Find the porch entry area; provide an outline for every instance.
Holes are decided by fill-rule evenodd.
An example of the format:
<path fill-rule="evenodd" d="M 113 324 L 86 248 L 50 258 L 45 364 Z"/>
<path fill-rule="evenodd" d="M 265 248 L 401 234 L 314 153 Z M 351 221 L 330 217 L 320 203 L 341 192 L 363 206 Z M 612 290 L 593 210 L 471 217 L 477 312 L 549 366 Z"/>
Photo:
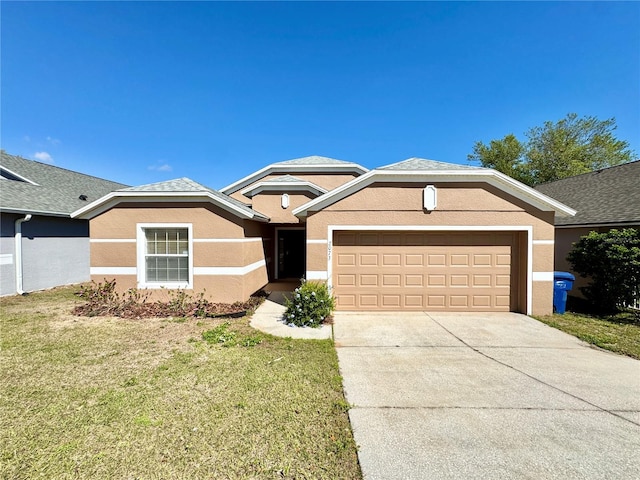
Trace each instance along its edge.
<path fill-rule="evenodd" d="M 275 256 L 276 260 L 275 271 L 275 279 L 293 279 L 298 280 L 305 275 L 306 267 L 306 230 L 303 228 L 281 227 L 281 228 L 276 227 L 275 232 L 275 236 L 276 240 L 275 245 Z"/>

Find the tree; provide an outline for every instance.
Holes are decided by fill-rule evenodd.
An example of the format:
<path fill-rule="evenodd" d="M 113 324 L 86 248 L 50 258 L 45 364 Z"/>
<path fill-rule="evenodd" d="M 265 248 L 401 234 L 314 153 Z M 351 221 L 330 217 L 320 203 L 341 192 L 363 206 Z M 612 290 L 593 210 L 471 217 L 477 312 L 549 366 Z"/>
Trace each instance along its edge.
<path fill-rule="evenodd" d="M 613 229 L 605 233 L 591 232 L 575 243 L 567 258 L 574 271 L 583 277 L 591 278 L 589 285 L 580 289 L 591 304 L 606 312 L 613 312 L 622 306 L 632 304 L 634 299 L 640 294 L 640 231 L 632 228 L 620 230 Z"/>
<path fill-rule="evenodd" d="M 616 138 L 612 133 L 617 127 L 614 118 L 599 120 L 595 117 L 578 117 L 576 113 L 571 113 L 557 122 L 546 121 L 541 127 L 535 127 L 526 132 L 527 141 L 523 143 L 512 134 L 508 134 L 502 140 L 493 140 L 487 145 L 478 140 L 474 145 L 472 153 L 467 156 L 469 160 L 480 162 L 483 167 L 493 168 L 531 186 L 592 171 L 606 167 L 628 162 L 634 159 L 634 152 L 630 150 L 628 142 Z"/>

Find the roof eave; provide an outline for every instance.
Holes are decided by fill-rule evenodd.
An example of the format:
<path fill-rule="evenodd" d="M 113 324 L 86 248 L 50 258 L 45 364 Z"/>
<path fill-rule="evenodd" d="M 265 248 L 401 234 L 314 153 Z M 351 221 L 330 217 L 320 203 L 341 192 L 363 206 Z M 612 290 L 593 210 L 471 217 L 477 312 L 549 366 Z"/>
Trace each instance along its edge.
<path fill-rule="evenodd" d="M 373 170 L 345 184 L 340 187 L 297 208 L 292 213 L 300 218 L 306 217 L 309 211 L 317 211 L 375 182 L 386 181 L 398 182 L 406 179 L 408 181 L 461 182 L 484 181 L 544 211 L 554 211 L 557 216 L 574 216 L 577 212 L 569 207 L 497 171 L 483 168 L 482 169 L 456 170 L 435 170 L 431 171 L 421 170 Z"/>
<path fill-rule="evenodd" d="M 344 164 L 290 165 L 272 164 L 261 169 L 219 190 L 219 191 L 228 195 L 234 193 L 253 182 L 258 180 L 272 173 L 303 172 L 319 172 L 317 173 L 331 172 L 335 173 L 346 172 L 356 173 L 361 175 L 370 171 L 363 167 L 355 163 L 344 163 Z"/>
<path fill-rule="evenodd" d="M 60 217 L 65 218 L 72 218 L 70 213 L 50 211 L 31 209 L 24 209 L 8 207 L 0 207 L 0 211 L 1 213 L 26 215 L 27 214 L 46 216 Z"/>
<path fill-rule="evenodd" d="M 264 222 L 268 222 L 269 218 L 257 212 L 252 213 L 246 212 L 235 205 L 207 192 L 151 192 L 129 191 L 119 191 L 111 193 L 72 213 L 71 218 L 91 219 L 97 216 L 120 203 L 130 201 L 163 202 L 171 201 L 174 202 L 191 202 L 201 199 L 215 204 L 241 218 Z"/>
<path fill-rule="evenodd" d="M 241 194 L 251 198 L 256 195 L 257 195 L 263 191 L 308 191 L 316 194 L 317 195 L 321 195 L 327 192 L 327 190 L 310 182 L 299 181 L 301 182 L 281 182 L 275 183 L 261 182 L 251 187 L 245 189 L 241 191 Z"/>

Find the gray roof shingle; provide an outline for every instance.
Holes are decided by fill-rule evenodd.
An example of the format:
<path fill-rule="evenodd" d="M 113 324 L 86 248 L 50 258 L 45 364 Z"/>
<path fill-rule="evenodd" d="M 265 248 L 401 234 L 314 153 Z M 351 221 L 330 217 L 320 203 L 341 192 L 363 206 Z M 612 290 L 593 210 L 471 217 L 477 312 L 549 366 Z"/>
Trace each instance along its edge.
<path fill-rule="evenodd" d="M 188 178 L 182 176 L 182 178 L 131 187 L 120 189 L 120 191 L 141 192 L 196 192 L 211 191 L 213 190 Z"/>
<path fill-rule="evenodd" d="M 565 218 L 556 218 L 556 225 L 578 225 L 632 223 L 640 224 L 640 160 L 536 186 L 535 189 L 577 210 L 577 214 L 573 217 Z"/>
<path fill-rule="evenodd" d="M 282 183 L 299 182 L 303 182 L 305 181 L 297 177 L 290 175 L 287 174 L 282 176 L 264 181 L 263 183 Z"/>
<path fill-rule="evenodd" d="M 476 169 L 480 167 L 474 167 L 437 161 L 414 157 L 403 161 L 378 168 L 377 170 L 401 170 L 418 171 L 425 170 L 429 171 L 438 170 L 457 170 Z"/>
<path fill-rule="evenodd" d="M 205 186 L 186 177 L 149 184 L 121 189 L 118 191 L 127 192 L 157 192 L 161 193 L 174 192 L 200 192 L 209 194 L 217 198 L 233 205 L 240 209 L 249 215 L 267 219 L 268 217 L 254 210 L 243 203 L 229 196 L 218 191 Z"/>
<path fill-rule="evenodd" d="M 39 162 L 30 160 L 0 151 L 0 163 L 3 173 L 3 177 L 0 181 L 0 210 L 7 212 L 34 213 L 62 216 L 68 216 L 74 211 L 96 200 L 113 191 L 120 189 L 125 185 Z M 16 179 L 9 179 L 5 177 L 13 177 L 9 172 L 16 174 L 34 183 L 30 183 Z M 88 199 L 80 200 L 80 195 L 85 195 Z"/>
<path fill-rule="evenodd" d="M 340 164 L 349 165 L 353 162 L 349 162 L 321 156 L 309 156 L 305 157 L 299 158 L 278 162 L 272 165 L 342 165 Z"/>

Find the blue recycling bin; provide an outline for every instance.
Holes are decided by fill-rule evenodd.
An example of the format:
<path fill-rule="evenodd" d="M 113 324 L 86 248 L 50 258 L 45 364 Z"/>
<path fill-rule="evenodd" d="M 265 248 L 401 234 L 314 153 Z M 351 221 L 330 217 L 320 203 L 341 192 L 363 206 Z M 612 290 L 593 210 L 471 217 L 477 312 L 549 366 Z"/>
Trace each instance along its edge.
<path fill-rule="evenodd" d="M 575 276 L 568 272 L 562 272 L 556 271 L 554 274 L 554 282 L 553 305 L 554 311 L 559 314 L 564 314 L 566 310 L 567 292 L 571 291 L 575 280 Z"/>

